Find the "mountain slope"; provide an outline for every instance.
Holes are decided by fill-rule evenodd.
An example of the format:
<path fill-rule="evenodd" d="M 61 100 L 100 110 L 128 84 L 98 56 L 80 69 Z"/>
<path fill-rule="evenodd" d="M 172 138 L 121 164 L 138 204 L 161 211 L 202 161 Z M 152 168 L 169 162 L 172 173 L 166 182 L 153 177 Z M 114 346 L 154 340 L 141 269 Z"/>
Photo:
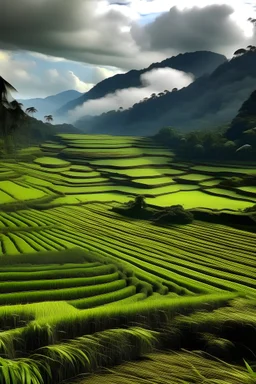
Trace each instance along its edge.
<path fill-rule="evenodd" d="M 56 134 L 63 133 L 69 133 L 78 134 L 82 132 L 79 129 L 70 124 L 49 124 L 45 123 L 27 115 L 24 121 L 20 121 L 18 127 L 16 127 L 15 131 L 11 133 L 12 138 L 13 136 L 14 141 L 18 147 L 28 146 L 44 142 L 46 140 L 52 140 Z M 5 111 L 4 107 L 0 103 L 0 128 L 4 122 L 10 125 L 10 115 L 6 119 Z M 0 145 L 3 138 L 0 131 Z"/>
<path fill-rule="evenodd" d="M 229 129 L 227 130 L 226 135 L 229 140 L 236 140 L 241 138 L 244 132 L 256 127 L 256 90 L 254 90 L 248 99 L 243 103 L 236 116 L 232 121 Z M 255 86 L 256 88 L 256 83 Z"/>
<path fill-rule="evenodd" d="M 188 86 L 176 92 L 169 93 L 155 99 L 150 99 L 144 102 L 136 104 L 130 110 L 109 112 L 96 117 L 86 117 L 76 122 L 75 126 L 87 132 L 132 135 L 148 135 L 155 134 L 158 130 L 164 126 L 173 126 L 181 130 L 186 131 L 204 128 L 212 128 L 217 125 L 225 124 L 233 119 L 244 100 L 247 99 L 256 86 L 256 52 L 249 52 L 244 55 L 233 59 L 220 65 L 213 73 L 200 77 Z"/>
<path fill-rule="evenodd" d="M 49 114 L 55 114 L 55 111 L 63 105 L 81 96 L 83 94 L 75 90 L 69 90 L 44 98 L 21 99 L 17 100 L 22 103 L 24 105 L 24 109 L 25 109 L 32 106 L 36 108 L 38 111 L 36 115 L 39 119 L 43 119 L 44 115 Z"/>
<path fill-rule="evenodd" d="M 144 73 L 154 69 L 167 67 L 194 74 L 193 75 L 197 78 L 206 73 L 211 73 L 221 64 L 227 61 L 226 57 L 222 55 L 207 51 L 200 51 L 196 52 L 192 52 L 178 55 L 167 59 L 159 63 L 153 63 L 147 68 L 140 70 L 132 70 L 124 74 L 120 74 L 104 80 L 96 85 L 89 91 L 77 99 L 70 102 L 63 106 L 57 111 L 57 115 L 65 115 L 68 111 L 73 109 L 91 99 L 96 99 L 104 96 L 117 90 L 133 87 L 138 87 L 141 85 L 140 76 Z"/>

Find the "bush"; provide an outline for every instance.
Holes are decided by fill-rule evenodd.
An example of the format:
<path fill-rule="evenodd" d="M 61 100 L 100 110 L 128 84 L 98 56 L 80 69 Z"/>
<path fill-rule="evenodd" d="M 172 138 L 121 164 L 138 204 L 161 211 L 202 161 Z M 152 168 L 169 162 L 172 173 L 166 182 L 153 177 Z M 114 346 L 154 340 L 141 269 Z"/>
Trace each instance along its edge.
<path fill-rule="evenodd" d="M 128 208 L 132 210 L 137 212 L 141 211 L 141 210 L 146 208 L 145 197 L 142 195 L 137 195 L 134 200 L 135 201 L 129 201 L 127 204 Z"/>
<path fill-rule="evenodd" d="M 192 213 L 188 211 L 187 211 L 180 205 L 174 205 L 162 211 L 158 212 L 155 216 L 154 221 L 158 223 L 164 223 L 183 224 L 187 224 L 193 222 L 194 217 Z"/>
<path fill-rule="evenodd" d="M 232 177 L 221 181 L 219 184 L 220 186 L 227 187 L 231 187 L 242 186 L 244 182 L 243 178 L 237 177 Z"/>
<path fill-rule="evenodd" d="M 250 207 L 244 209 L 244 212 L 248 213 L 253 212 L 251 213 L 256 213 L 256 203 L 254 206 Z"/>

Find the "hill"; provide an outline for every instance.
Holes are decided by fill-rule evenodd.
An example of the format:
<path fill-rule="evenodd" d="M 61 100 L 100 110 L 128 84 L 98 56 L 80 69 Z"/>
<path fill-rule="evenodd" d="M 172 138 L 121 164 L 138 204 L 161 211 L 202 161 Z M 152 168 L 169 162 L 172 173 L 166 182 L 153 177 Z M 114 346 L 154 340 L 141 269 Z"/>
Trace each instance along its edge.
<path fill-rule="evenodd" d="M 153 135 L 162 127 L 171 125 L 183 131 L 187 131 L 204 128 L 212 128 L 217 125 L 222 125 L 231 121 L 236 114 L 242 103 L 251 93 L 255 89 L 256 71 L 256 52 L 249 52 L 243 55 L 224 62 L 210 74 L 199 77 L 191 84 L 187 87 L 175 92 L 168 93 L 156 98 L 151 98 L 146 101 L 136 104 L 129 110 L 121 111 L 111 111 L 96 117 L 86 117 L 76 122 L 74 125 L 86 132 L 115 134 L 122 135 Z"/>
<path fill-rule="evenodd" d="M 20 99 L 18 101 L 22 103 L 24 105 L 24 109 L 28 108 L 32 106 L 36 108 L 38 111 L 36 115 L 39 119 L 43 119 L 44 115 L 51 114 L 55 114 L 55 111 L 63 105 L 81 96 L 83 94 L 75 90 L 68 90 L 63 92 L 62 92 L 55 95 L 49 96 L 45 98 Z"/>
<path fill-rule="evenodd" d="M 52 140 L 56 134 L 78 134 L 82 132 L 79 129 L 70 124 L 49 124 L 28 116 L 27 120 L 16 132 L 14 136 L 15 142 L 20 146 L 26 146 L 40 143 L 46 140 Z"/>
<path fill-rule="evenodd" d="M 224 63 L 228 60 L 222 55 L 207 51 L 200 51 L 196 52 L 190 52 L 169 58 L 159 63 L 153 63 L 147 68 L 140 70 L 132 70 L 124 74 L 119 74 L 104 80 L 99 83 L 89 91 L 77 99 L 70 102 L 63 106 L 57 111 L 57 115 L 61 116 L 67 114 L 68 111 L 73 109 L 82 104 L 86 101 L 99 98 L 115 91 L 132 87 L 137 87 L 141 86 L 140 76 L 143 74 L 154 69 L 167 67 L 194 74 L 193 75 L 197 78 L 206 73 L 210 73 L 217 68 L 220 64 Z"/>
<path fill-rule="evenodd" d="M 78 134 L 82 132 L 79 129 L 70 124 L 48 124 L 27 115 L 24 121 L 20 121 L 19 125 L 15 129 L 11 134 L 13 137 L 13 141 L 15 146 L 20 147 L 37 144 L 47 140 L 53 139 L 56 134 L 65 134 L 69 133 Z M 3 111 L 4 107 L 0 104 L 0 127 L 4 120 L 4 116 Z M 1 133 L 0 135 L 0 154 L 1 152 Z"/>
<path fill-rule="evenodd" d="M 233 140 L 241 139 L 243 137 L 243 133 L 250 131 L 249 133 L 253 133 L 255 131 L 256 123 L 256 90 L 254 90 L 248 99 L 243 103 L 236 116 L 232 121 L 229 129 L 228 129 L 226 134 L 228 139 Z"/>

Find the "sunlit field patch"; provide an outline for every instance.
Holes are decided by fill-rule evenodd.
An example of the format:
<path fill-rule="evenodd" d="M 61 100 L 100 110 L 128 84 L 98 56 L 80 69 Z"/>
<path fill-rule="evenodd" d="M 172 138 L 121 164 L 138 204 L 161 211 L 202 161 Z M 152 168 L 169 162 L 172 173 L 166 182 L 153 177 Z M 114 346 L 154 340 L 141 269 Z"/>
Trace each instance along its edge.
<path fill-rule="evenodd" d="M 202 182 L 207 180 L 211 178 L 210 177 L 206 175 L 200 174 L 196 174 L 190 173 L 188 174 L 179 176 L 178 179 L 187 181 L 196 182 Z"/>
<path fill-rule="evenodd" d="M 191 191 L 187 192 L 180 192 L 173 194 L 160 196 L 155 198 L 147 198 L 148 203 L 164 207 L 172 205 L 179 204 L 183 205 L 185 209 L 195 208 L 198 207 L 202 207 L 217 210 L 226 209 L 230 209 L 235 210 L 244 209 L 250 206 L 253 206 L 253 202 L 244 201 L 242 196 L 237 200 L 230 199 L 227 197 L 215 196 L 205 193 L 201 191 Z"/>
<path fill-rule="evenodd" d="M 57 158 L 49 157 L 40 157 L 33 161 L 38 164 L 45 167 L 62 167 L 70 165 L 69 162 Z"/>
<path fill-rule="evenodd" d="M 239 174 L 256 175 L 256 171 L 255 168 L 251 167 L 253 168 L 230 167 L 220 166 L 194 166 L 191 168 L 193 171 L 208 172 L 214 174 L 226 174 L 226 173 L 230 174 L 234 173 L 235 174 Z"/>
<path fill-rule="evenodd" d="M 47 194 L 40 190 L 34 188 L 21 186 L 14 182 L 10 181 L 0 181 L 0 191 L 4 192 L 9 195 L 15 199 L 19 200 L 23 200 L 38 199 L 43 197 Z"/>

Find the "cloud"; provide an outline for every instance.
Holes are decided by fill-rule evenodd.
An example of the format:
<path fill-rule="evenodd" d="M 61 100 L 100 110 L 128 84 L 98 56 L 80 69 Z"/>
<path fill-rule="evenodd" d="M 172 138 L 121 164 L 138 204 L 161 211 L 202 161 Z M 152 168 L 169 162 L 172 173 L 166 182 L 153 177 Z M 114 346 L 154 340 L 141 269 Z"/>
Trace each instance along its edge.
<path fill-rule="evenodd" d="M 29 56 L 30 55 L 35 58 L 49 62 L 60 62 L 67 61 L 66 59 L 57 57 L 51 56 L 36 52 L 29 52 Z"/>
<path fill-rule="evenodd" d="M 125 72 L 117 68 L 110 68 L 98 66 L 94 66 L 91 70 L 91 76 L 92 82 L 96 84 L 106 79 L 115 75 L 124 73 Z"/>
<path fill-rule="evenodd" d="M 245 36 L 245 24 L 238 25 L 237 20 L 234 16 L 234 9 L 228 5 L 210 5 L 203 8 L 198 7 L 188 8 L 181 10 L 176 7 L 172 7 L 169 12 L 163 14 L 157 17 L 153 22 L 143 26 L 134 25 L 131 31 L 132 35 L 139 45 L 145 50 L 153 50 L 157 49 L 162 51 L 175 50 L 182 52 L 201 50 L 208 50 L 231 55 L 236 47 L 251 44 L 254 38 Z M 254 28 L 247 23 L 247 27 L 252 30 Z"/>
<path fill-rule="evenodd" d="M 102 98 L 87 101 L 83 105 L 78 107 L 74 110 L 69 112 L 69 117 L 71 121 L 75 121 L 80 118 L 86 115 L 99 115 L 102 113 L 112 110 L 116 110 L 121 107 L 126 109 L 143 99 L 150 96 L 153 93 L 158 93 L 166 90 L 172 90 L 175 86 L 179 89 L 187 86 L 194 80 L 192 74 L 188 74 L 184 72 L 169 68 L 161 68 L 152 70 L 141 75 L 141 81 L 142 87 L 138 88 L 130 88 L 116 91 L 115 93 L 109 94 Z"/>
<path fill-rule="evenodd" d="M 131 66 L 131 62 L 136 63 L 140 50 L 130 35 L 129 28 L 135 17 L 128 7 L 110 4 L 105 0 L 76 0 L 75 4 L 69 0 L 42 0 L 35 2 L 31 0 L 19 0 L 19 7 L 17 7 L 16 0 L 1 0 L 0 45 L 0 49 L 19 50 L 27 50 L 61 58 L 100 65 L 107 65 L 127 68 Z M 145 64 L 145 60 L 141 55 L 141 65 Z"/>
<path fill-rule="evenodd" d="M 18 94 L 13 94 L 14 97 L 23 98 L 44 97 L 67 90 L 73 89 L 84 93 L 95 85 L 92 83 L 83 82 L 72 70 L 58 70 L 54 68 L 40 71 L 40 74 L 37 74 L 37 63 L 33 60 L 16 60 L 15 55 L 10 52 L 0 51 L 0 73 L 7 81 L 14 85 L 19 92 Z"/>
<path fill-rule="evenodd" d="M 128 1 L 120 0 L 78 0 L 74 1 L 68 0 L 19 0 L 19 7 L 16 0 L 1 0 L 0 27 L 0 49 L 17 51 L 24 50 L 43 55 L 55 57 L 59 60 L 63 59 L 93 64 L 100 66 L 115 66 L 123 69 L 144 68 L 153 62 L 159 61 L 185 50 L 205 49 L 205 47 L 218 51 L 222 49 L 222 54 L 233 41 L 236 49 L 243 41 L 243 33 L 235 21 L 230 18 L 233 9 L 237 9 L 238 21 L 243 24 L 249 15 L 242 11 L 247 6 L 238 0 L 232 0 L 232 6 L 223 5 L 206 7 L 207 3 L 231 3 L 231 0 L 132 0 Z M 141 15 L 152 15 L 161 12 L 166 12 L 155 20 L 140 27 Z M 196 4 L 200 4 L 199 8 L 190 8 Z M 171 5 L 177 5 L 169 12 Z"/>

